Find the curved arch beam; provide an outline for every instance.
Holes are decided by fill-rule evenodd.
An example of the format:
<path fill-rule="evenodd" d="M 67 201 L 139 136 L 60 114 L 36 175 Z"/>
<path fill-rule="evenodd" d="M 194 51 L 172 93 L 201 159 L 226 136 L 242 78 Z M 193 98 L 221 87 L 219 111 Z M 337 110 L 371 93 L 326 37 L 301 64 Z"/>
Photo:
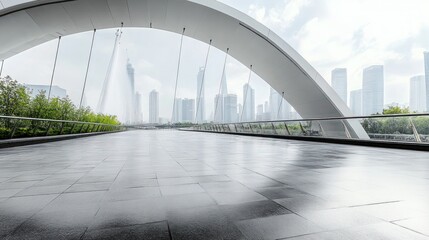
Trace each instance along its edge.
<path fill-rule="evenodd" d="M 57 37 L 97 29 L 119 27 L 123 21 L 125 27 L 151 27 L 181 34 L 185 27 L 187 36 L 207 43 L 213 38 L 213 46 L 222 50 L 230 49 L 229 54 L 246 66 L 252 65 L 255 72 L 278 92 L 285 92 L 285 98 L 303 118 L 344 117 L 353 115 L 346 105 L 316 70 L 287 43 L 269 29 L 252 18 L 228 6 L 213 0 L 65 0 L 61 1 L 45 0 L 37 0 L 31 2 L 0 10 L 0 32 L 5 33 L 0 39 L 0 59 L 4 59 Z M 369 138 L 358 121 L 348 120 L 345 124 L 353 138 Z M 325 131 L 331 136 L 345 136 L 343 124 L 333 122 L 329 124 L 324 124 Z"/>

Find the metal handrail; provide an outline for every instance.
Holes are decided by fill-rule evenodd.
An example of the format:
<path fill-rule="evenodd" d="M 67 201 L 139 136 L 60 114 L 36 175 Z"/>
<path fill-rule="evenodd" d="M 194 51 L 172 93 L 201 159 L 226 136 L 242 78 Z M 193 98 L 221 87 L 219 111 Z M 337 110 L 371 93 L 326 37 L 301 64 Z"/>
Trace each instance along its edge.
<path fill-rule="evenodd" d="M 90 122 L 75 121 L 67 120 L 47 119 L 37 118 L 20 117 L 12 116 L 8 116 L 0 115 L 0 118 L 3 119 L 23 120 L 38 121 L 53 122 L 60 123 L 64 123 L 83 124 L 89 124 L 101 126 L 122 127 L 121 126 L 123 125 L 117 125 L 100 123 Z"/>
<path fill-rule="evenodd" d="M 417 128 L 413 119 L 413 117 L 429 117 L 429 113 L 415 113 L 411 114 L 403 114 L 381 115 L 342 117 L 320 118 L 285 120 L 260 121 L 233 123 L 214 123 L 198 125 L 189 129 L 200 131 L 235 133 L 241 134 L 289 136 L 312 137 L 318 137 L 338 139 L 357 139 L 351 135 L 348 128 L 345 123 L 346 120 L 357 119 L 363 120 L 368 119 L 380 119 L 403 118 L 408 119 L 408 124 L 406 128 L 411 131 L 410 133 L 396 134 L 388 133 L 388 132 L 380 134 L 366 130 L 371 140 L 376 140 L 380 138 L 380 136 L 386 139 L 393 139 L 393 141 L 406 142 L 429 143 L 429 135 L 426 131 L 420 132 Z M 326 132 L 321 123 L 325 121 L 336 121 L 334 120 L 340 121 L 344 127 L 330 132 Z M 289 130 L 292 124 L 299 126 L 293 133 Z M 312 123 L 304 128 L 303 123 L 304 122 L 316 123 L 314 127 Z M 401 127 L 397 129 L 402 131 L 403 127 Z M 344 136 L 340 133 L 343 132 Z"/>
<path fill-rule="evenodd" d="M 245 124 L 266 123 L 275 123 L 292 122 L 296 122 L 317 121 L 326 121 L 341 120 L 362 119 L 384 118 L 406 117 L 410 117 L 427 116 L 429 117 L 429 113 L 414 113 L 412 114 L 402 114 L 380 115 L 360 116 L 342 117 L 338 117 L 318 118 L 296 119 L 274 120 L 255 121 L 247 122 L 243 122 L 221 123 L 207 123 L 208 125 L 215 124 Z"/>

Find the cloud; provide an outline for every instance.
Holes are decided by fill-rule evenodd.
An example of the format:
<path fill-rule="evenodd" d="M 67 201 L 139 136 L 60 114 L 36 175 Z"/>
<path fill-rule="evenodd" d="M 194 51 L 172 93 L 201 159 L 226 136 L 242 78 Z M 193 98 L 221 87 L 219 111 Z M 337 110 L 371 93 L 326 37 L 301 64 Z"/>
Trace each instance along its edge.
<path fill-rule="evenodd" d="M 420 74 L 423 70 L 422 51 L 429 49 L 429 41 L 423 41 L 428 39 L 429 20 L 427 13 L 429 2 L 424 0 L 395 1 L 383 0 L 374 1 L 370 0 L 329 0 L 316 2 L 294 0 L 273 4 L 256 3 L 248 5 L 248 13 L 256 19 L 271 28 L 290 44 L 330 82 L 330 73 L 333 68 L 340 67 L 348 67 L 349 77 L 349 90 L 361 88 L 362 71 L 365 67 L 375 64 L 385 64 L 386 102 L 408 102 L 408 94 L 402 89 L 407 89 L 409 84 L 408 79 L 413 75 Z M 320 11 L 315 11 L 315 4 L 319 4 L 316 8 Z M 298 18 L 305 21 L 297 21 Z"/>
<path fill-rule="evenodd" d="M 294 21 L 304 7 L 308 6 L 310 2 L 309 0 L 285 0 L 268 9 L 264 4 L 250 4 L 248 14 L 253 17 L 260 22 L 272 28 L 283 30 L 290 26 Z"/>

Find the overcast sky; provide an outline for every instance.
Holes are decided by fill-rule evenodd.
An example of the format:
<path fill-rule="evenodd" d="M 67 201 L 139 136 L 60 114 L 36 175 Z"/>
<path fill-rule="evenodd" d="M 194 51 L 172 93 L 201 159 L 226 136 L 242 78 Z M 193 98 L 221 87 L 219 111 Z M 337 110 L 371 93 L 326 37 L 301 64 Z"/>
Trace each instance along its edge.
<path fill-rule="evenodd" d="M 361 88 L 363 68 L 376 64 L 385 64 L 385 103 L 395 102 L 405 104 L 409 103 L 409 78 L 413 76 L 423 74 L 423 51 L 429 50 L 429 0 L 419 0 L 396 1 L 389 0 L 221 0 L 225 3 L 253 17 L 273 30 L 294 48 L 321 73 L 329 83 L 331 70 L 338 67 L 348 68 L 349 91 Z M 166 118 L 171 117 L 180 35 L 152 29 L 124 29 L 121 43 L 122 53 L 126 51 L 136 70 L 136 89 L 143 94 L 144 119 L 148 120 L 148 95 L 154 88 L 160 92 L 161 103 L 160 116 Z M 83 82 L 92 32 L 87 32 L 70 36 L 65 36 L 62 40 L 54 84 L 66 89 L 74 102 L 78 103 Z M 4 72 L 23 83 L 36 84 L 49 84 L 57 41 L 51 41 L 10 58 L 6 60 Z M 88 80 L 87 97 L 88 104 L 95 109 L 104 79 L 113 45 L 115 29 L 97 31 L 94 52 L 94 60 L 91 66 Z M 183 62 L 179 79 L 178 97 L 196 98 L 196 77 L 199 67 L 204 65 L 208 45 L 189 38 L 184 39 Z M 208 118 L 213 111 L 214 96 L 217 92 L 223 66 L 224 53 L 216 49 L 212 49 L 209 60 L 206 77 L 206 111 Z M 250 70 L 230 57 L 227 67 L 227 78 L 229 91 L 238 95 L 241 102 L 242 88 L 247 79 Z M 261 104 L 269 98 L 269 86 L 257 76 L 253 76 L 251 84 L 256 90 L 256 103 Z"/>

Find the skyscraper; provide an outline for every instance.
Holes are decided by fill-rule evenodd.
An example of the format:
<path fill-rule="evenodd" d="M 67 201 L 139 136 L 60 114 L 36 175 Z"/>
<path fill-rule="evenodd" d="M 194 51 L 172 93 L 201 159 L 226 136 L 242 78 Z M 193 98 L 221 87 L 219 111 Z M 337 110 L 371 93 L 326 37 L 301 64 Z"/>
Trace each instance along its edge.
<path fill-rule="evenodd" d="M 142 104 L 142 95 L 138 92 L 136 92 L 135 97 L 136 97 L 135 101 L 135 123 L 142 123 L 143 121 Z"/>
<path fill-rule="evenodd" d="M 197 123 L 203 123 L 205 120 L 205 95 L 204 76 L 205 69 L 204 67 L 200 67 L 197 77 L 197 97 L 196 99 L 197 109 L 198 107 L 196 115 L 197 113 L 196 119 Z"/>
<path fill-rule="evenodd" d="M 429 112 L 429 52 L 424 52 L 424 59 L 425 73 L 426 95 L 426 111 Z"/>
<path fill-rule="evenodd" d="M 358 116 L 362 115 L 362 91 L 360 88 L 359 90 L 351 91 L 350 94 L 350 108 L 354 115 Z"/>
<path fill-rule="evenodd" d="M 282 95 L 281 95 L 276 91 L 272 88 L 270 90 L 270 103 L 269 101 L 270 110 L 266 109 L 266 111 L 270 111 L 271 119 L 271 120 L 288 119 L 291 117 L 291 105 L 284 99 Z"/>
<path fill-rule="evenodd" d="M 362 102 L 362 111 L 363 115 L 370 115 L 383 112 L 384 102 L 384 67 L 381 65 L 375 65 L 364 69 L 363 74 Z"/>
<path fill-rule="evenodd" d="M 129 89 L 131 93 L 128 100 L 127 101 L 127 120 L 125 120 L 129 123 L 135 123 L 136 121 L 136 116 L 137 112 L 136 105 L 137 97 L 135 89 L 135 71 L 129 59 L 127 59 L 127 63 L 126 67 L 128 76 L 129 84 Z"/>
<path fill-rule="evenodd" d="M 214 115 L 214 121 L 220 123 L 225 122 L 225 114 L 226 116 L 225 109 L 226 111 L 225 104 L 225 98 L 226 98 L 228 94 L 227 85 L 226 76 L 224 73 L 221 80 L 222 81 L 221 84 L 220 94 L 218 94 L 215 96 Z"/>
<path fill-rule="evenodd" d="M 182 102 L 182 122 L 192 122 L 194 121 L 195 113 L 195 99 L 183 99 Z"/>
<path fill-rule="evenodd" d="M 264 106 L 263 104 L 259 104 L 257 107 L 256 114 L 256 121 L 262 121 L 264 116 Z"/>
<path fill-rule="evenodd" d="M 426 111 L 426 91 L 425 76 L 421 75 L 419 76 L 415 76 L 410 79 L 410 110 L 414 112 L 422 112 Z"/>
<path fill-rule="evenodd" d="M 238 106 L 237 104 L 238 100 L 237 95 L 233 94 L 229 94 L 224 97 L 224 122 L 227 123 L 233 123 L 238 121 L 238 116 L 237 111 Z"/>
<path fill-rule="evenodd" d="M 183 113 L 182 108 L 182 99 L 176 98 L 175 101 L 173 112 L 173 117 L 172 121 L 173 123 L 177 123 L 182 122 L 183 117 L 182 114 Z"/>
<path fill-rule="evenodd" d="M 254 121 L 255 119 L 255 91 L 249 84 L 245 84 L 243 87 L 243 110 L 241 120 L 244 121 Z"/>
<path fill-rule="evenodd" d="M 155 90 L 154 90 L 150 92 L 149 99 L 149 122 L 152 123 L 159 123 L 159 93 Z"/>
<path fill-rule="evenodd" d="M 346 104 L 347 104 L 347 69 L 343 68 L 337 68 L 331 71 L 331 83 L 332 87 Z"/>
<path fill-rule="evenodd" d="M 225 110 L 224 106 L 225 104 L 225 96 L 222 94 L 217 94 L 214 101 L 215 112 L 214 115 L 214 122 L 218 123 L 222 123 L 224 122 Z"/>

